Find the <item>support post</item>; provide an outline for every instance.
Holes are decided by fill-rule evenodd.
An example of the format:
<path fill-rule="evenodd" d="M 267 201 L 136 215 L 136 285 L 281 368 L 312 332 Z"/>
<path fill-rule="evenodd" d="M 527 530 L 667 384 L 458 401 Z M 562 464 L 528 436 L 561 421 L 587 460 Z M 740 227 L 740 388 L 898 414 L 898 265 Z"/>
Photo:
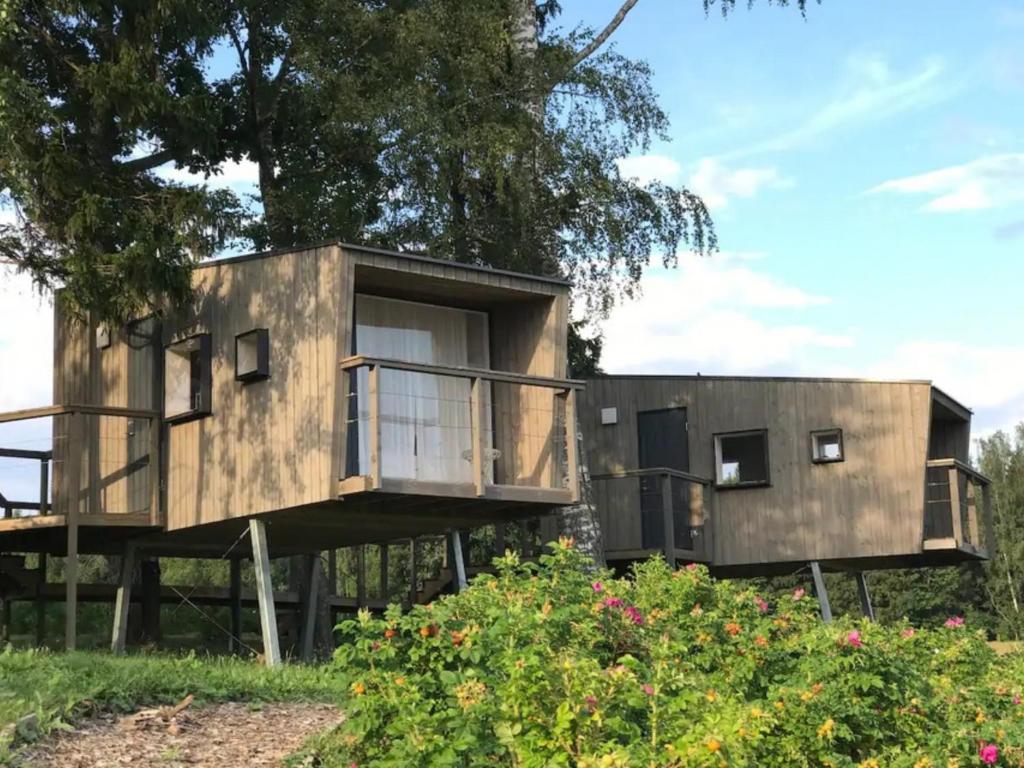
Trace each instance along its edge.
<path fill-rule="evenodd" d="M 832 619 L 832 614 L 826 586 L 820 566 L 819 561 L 811 561 L 810 566 L 814 583 L 814 589 L 819 601 L 822 618 L 825 623 L 831 623 Z"/>
<path fill-rule="evenodd" d="M 380 489 L 382 485 L 380 405 L 379 372 L 379 366 L 370 364 L 368 372 L 369 436 L 370 469 L 371 485 L 374 490 Z"/>
<path fill-rule="evenodd" d="M 308 590 L 305 600 L 305 612 L 302 635 L 302 660 L 310 662 L 313 658 L 317 612 L 319 582 L 317 564 L 319 555 L 309 555 L 306 561 L 306 575 L 308 579 Z"/>
<path fill-rule="evenodd" d="M 366 573 L 365 550 L 365 545 L 358 545 L 356 549 L 356 602 L 357 608 L 363 608 L 366 604 Z"/>
<path fill-rule="evenodd" d="M 495 523 L 495 555 L 499 557 L 504 556 L 506 548 L 505 532 L 506 528 L 505 523 L 501 522 Z"/>
<path fill-rule="evenodd" d="M 855 576 L 857 583 L 858 594 L 860 601 L 862 613 L 863 616 L 873 622 L 875 621 L 875 616 L 866 578 L 866 574 L 862 571 L 858 571 Z"/>
<path fill-rule="evenodd" d="M 269 551 L 267 546 L 266 527 L 262 520 L 253 518 L 249 521 L 260 618 L 265 662 L 268 667 L 278 666 L 281 662 L 277 622 L 271 577 Z"/>
<path fill-rule="evenodd" d="M 229 594 L 231 621 L 231 635 L 229 639 L 229 653 L 240 654 L 242 650 L 241 640 L 242 628 L 241 574 L 241 558 L 234 557 L 230 559 L 229 586 Z"/>
<path fill-rule="evenodd" d="M 418 562 L 419 558 L 418 545 L 418 540 L 414 537 L 410 539 L 410 566 L 409 570 L 410 576 L 408 601 L 410 606 L 415 605 L 417 601 L 418 591 Z"/>
<path fill-rule="evenodd" d="M 961 546 L 964 542 L 963 531 L 963 522 L 961 514 L 961 504 L 959 482 L 959 471 L 957 467 L 953 466 L 948 469 L 948 477 L 950 501 L 950 509 L 952 524 L 953 537 L 957 547 Z"/>
<path fill-rule="evenodd" d="M 485 495 L 486 479 L 486 465 L 484 459 L 484 428 L 485 420 L 483 390 L 483 380 L 479 377 L 474 377 L 471 382 L 470 400 L 471 420 L 471 443 L 473 474 L 476 495 L 481 497 Z"/>
<path fill-rule="evenodd" d="M 135 545 L 129 541 L 125 546 L 122 558 L 120 580 L 116 593 L 111 645 L 111 651 L 119 656 L 125 652 L 128 627 L 128 618 L 131 599 L 131 591 L 135 568 Z"/>
<path fill-rule="evenodd" d="M 383 543 L 379 546 L 380 554 L 380 596 L 382 600 L 387 601 L 389 594 L 389 543 Z"/>
<path fill-rule="evenodd" d="M 39 512 L 40 516 L 44 516 L 48 514 L 49 510 L 49 459 L 44 458 L 40 460 L 40 486 L 39 493 L 40 497 L 39 504 L 40 502 Z"/>
<path fill-rule="evenodd" d="M 663 552 L 668 565 L 673 571 L 676 567 L 674 517 L 672 491 L 672 479 L 670 474 L 666 473 L 659 477 L 661 487 L 663 526 Z"/>
<path fill-rule="evenodd" d="M 83 415 L 77 412 L 69 415 L 70 420 L 66 454 L 67 484 L 67 511 L 66 515 L 67 533 L 65 580 L 66 584 L 65 605 L 65 649 L 70 652 L 76 649 L 77 642 L 78 548 L 79 509 L 81 493 L 81 469 L 82 445 L 84 432 Z"/>
<path fill-rule="evenodd" d="M 160 624 L 160 575 L 160 566 L 158 558 L 146 558 L 141 561 L 140 567 L 141 606 L 142 624 L 142 636 L 145 641 L 155 643 L 159 641 L 161 635 Z"/>
<path fill-rule="evenodd" d="M 456 529 L 451 531 L 450 536 L 450 543 L 453 556 L 457 589 L 460 592 L 466 588 L 467 582 L 460 531 Z"/>
<path fill-rule="evenodd" d="M 43 599 L 43 594 L 47 578 L 47 566 L 46 568 L 47 557 L 46 553 L 39 553 L 38 558 L 37 571 L 38 575 L 37 580 L 37 588 L 35 600 L 36 619 L 35 634 L 35 646 L 40 649 L 43 646 L 45 638 L 45 603 Z"/>

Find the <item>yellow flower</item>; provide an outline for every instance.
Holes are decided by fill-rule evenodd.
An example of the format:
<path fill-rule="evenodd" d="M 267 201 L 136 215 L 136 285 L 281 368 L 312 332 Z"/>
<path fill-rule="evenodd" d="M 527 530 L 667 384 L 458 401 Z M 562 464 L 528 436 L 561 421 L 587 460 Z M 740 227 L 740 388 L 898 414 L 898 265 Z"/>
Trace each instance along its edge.
<path fill-rule="evenodd" d="M 819 739 L 830 738 L 834 730 L 835 723 L 832 718 L 828 718 L 817 730 L 817 735 Z"/>
<path fill-rule="evenodd" d="M 359 682 L 356 682 L 351 685 L 351 689 L 354 694 L 358 696 L 364 694 L 366 689 L 363 683 Z"/>
<path fill-rule="evenodd" d="M 978 724 L 984 723 L 986 719 L 984 712 L 980 709 L 978 709 L 975 719 L 975 722 Z"/>
<path fill-rule="evenodd" d="M 801 700 L 805 702 L 810 701 L 813 697 L 813 693 L 806 691 L 801 694 Z"/>
<path fill-rule="evenodd" d="M 870 758 L 858 764 L 858 768 L 880 768 L 880 763 L 874 758 Z"/>
<path fill-rule="evenodd" d="M 751 709 L 750 714 L 752 718 L 758 718 L 763 717 L 765 713 L 759 708 L 756 707 Z"/>
<path fill-rule="evenodd" d="M 915 762 L 913 768 L 932 768 L 933 764 L 930 758 L 926 757 L 922 757 L 922 758 Z"/>
<path fill-rule="evenodd" d="M 404 686 L 406 681 L 404 677 L 400 676 L 396 677 L 394 681 L 395 685 L 400 687 Z"/>
<path fill-rule="evenodd" d="M 709 702 L 714 702 L 717 698 L 717 693 L 713 689 L 709 689 L 706 694 L 706 697 Z"/>
<path fill-rule="evenodd" d="M 779 700 L 774 703 L 775 708 L 781 710 L 783 709 L 785 705 L 783 701 Z"/>
<path fill-rule="evenodd" d="M 721 748 L 721 743 L 717 740 L 712 738 L 708 741 L 706 745 L 709 751 L 713 753 L 719 752 Z"/>
<path fill-rule="evenodd" d="M 454 691 L 457 699 L 460 706 L 465 710 L 481 702 L 487 690 L 485 684 L 479 681 L 469 681 L 455 687 Z"/>

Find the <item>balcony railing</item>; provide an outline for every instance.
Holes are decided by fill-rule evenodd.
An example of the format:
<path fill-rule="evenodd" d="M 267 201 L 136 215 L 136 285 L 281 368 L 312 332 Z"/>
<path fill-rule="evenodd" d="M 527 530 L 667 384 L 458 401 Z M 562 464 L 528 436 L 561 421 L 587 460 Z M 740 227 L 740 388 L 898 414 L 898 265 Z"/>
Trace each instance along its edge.
<path fill-rule="evenodd" d="M 619 520 L 606 519 L 607 554 L 610 559 L 639 559 L 660 551 L 673 567 L 677 561 L 711 562 L 713 552 L 713 531 L 711 507 L 713 498 L 710 480 L 687 472 L 665 468 L 648 468 L 592 475 L 596 507 L 608 516 L 620 516 Z M 622 542 L 636 543 L 640 548 L 622 548 Z"/>
<path fill-rule="evenodd" d="M 101 524 L 101 519 L 116 523 L 159 526 L 163 524 L 160 511 L 159 462 L 159 413 L 155 411 L 93 405 L 55 405 L 0 414 L 0 424 L 47 418 L 54 418 L 53 447 L 47 451 L 0 447 L 0 460 L 30 462 L 26 470 L 38 472 L 38 483 L 32 483 L 34 498 L 27 499 L 0 488 L 0 519 L 19 520 L 62 515 L 64 524 L 75 525 L 84 517 L 87 522 Z M 22 482 L 18 486 L 23 489 L 29 484 Z"/>
<path fill-rule="evenodd" d="M 583 385 L 576 381 L 473 368 L 425 364 L 359 355 L 340 361 L 345 381 L 344 401 L 347 414 L 345 467 L 338 491 L 342 496 L 366 491 L 563 504 L 578 500 L 578 452 L 576 420 L 576 391 Z"/>
<path fill-rule="evenodd" d="M 987 549 L 986 535 L 989 515 L 989 479 L 966 464 L 956 459 L 933 459 L 927 462 L 926 503 L 924 526 L 924 550 L 957 549 L 984 555 Z"/>

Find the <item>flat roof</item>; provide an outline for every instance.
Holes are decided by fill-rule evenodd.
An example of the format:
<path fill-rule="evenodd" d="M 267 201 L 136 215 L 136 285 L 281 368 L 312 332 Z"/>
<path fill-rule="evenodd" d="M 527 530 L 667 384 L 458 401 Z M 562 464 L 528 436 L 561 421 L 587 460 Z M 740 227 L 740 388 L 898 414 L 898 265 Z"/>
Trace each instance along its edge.
<path fill-rule="evenodd" d="M 267 258 L 288 253 L 294 253 L 332 245 L 349 250 L 388 256 L 406 260 L 460 268 L 476 272 L 514 277 L 522 279 L 553 284 L 567 287 L 571 285 L 569 280 L 557 277 L 535 275 L 526 273 L 500 269 L 481 264 L 473 264 L 431 257 L 422 252 L 398 251 L 371 246 L 347 243 L 337 239 L 323 241 L 289 247 L 211 259 L 194 264 L 195 269 Z"/>
<path fill-rule="evenodd" d="M 638 379 L 663 380 L 667 379 L 700 381 L 701 380 L 726 380 L 762 382 L 847 383 L 928 385 L 939 400 L 961 409 L 969 415 L 974 412 L 927 379 L 893 379 L 834 377 L 765 376 L 743 375 L 665 374 L 597 374 L 586 378 L 586 380 L 603 379 Z"/>

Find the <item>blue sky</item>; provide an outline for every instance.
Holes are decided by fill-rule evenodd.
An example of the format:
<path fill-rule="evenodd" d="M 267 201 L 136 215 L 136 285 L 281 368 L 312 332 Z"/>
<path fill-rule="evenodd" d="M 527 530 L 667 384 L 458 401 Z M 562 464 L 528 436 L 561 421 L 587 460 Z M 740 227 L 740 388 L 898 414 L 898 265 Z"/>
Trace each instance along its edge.
<path fill-rule="evenodd" d="M 1024 349 L 1020 288 L 1024 281 L 1024 53 L 1024 3 L 902 2 L 824 2 L 806 14 L 757 2 L 750 12 L 741 7 L 724 20 L 715 8 L 706 18 L 699 2 L 641 0 L 613 38 L 620 52 L 652 63 L 655 89 L 672 122 L 671 139 L 622 164 L 626 173 L 690 185 L 711 204 L 723 253 L 704 263 L 687 260 L 676 273 L 651 272 L 644 300 L 614 312 L 609 322 L 606 366 L 610 371 L 829 374 L 929 378 L 977 410 L 980 430 L 1009 426 L 1024 417 Z M 621 3 L 610 0 L 564 3 L 563 23 L 603 26 Z"/>
<path fill-rule="evenodd" d="M 929 378 L 976 411 L 976 435 L 1024 420 L 1024 319 L 1020 299 L 1024 270 L 1024 2 L 826 0 L 802 18 L 797 10 L 769 7 L 762 1 L 723 20 L 715 8 L 706 18 L 698 0 L 641 0 L 612 39 L 621 52 L 651 62 L 656 90 L 672 121 L 671 139 L 621 163 L 625 173 L 692 186 L 711 204 L 723 252 L 705 260 L 683 255 L 679 270 L 653 269 L 644 280 L 644 298 L 617 308 L 607 321 L 605 367 L 612 372 L 836 375 Z M 0 281 L 0 370 L 20 374 L 0 376 L 0 411 L 51 402 L 51 310 L 21 279 L 4 272 Z M 562 25 L 603 26 L 620 5 L 620 0 L 563 0 Z M 228 167 L 220 181 L 242 190 L 256 178 L 250 163 Z M 22 439 L 45 444 L 45 430 Z"/>

